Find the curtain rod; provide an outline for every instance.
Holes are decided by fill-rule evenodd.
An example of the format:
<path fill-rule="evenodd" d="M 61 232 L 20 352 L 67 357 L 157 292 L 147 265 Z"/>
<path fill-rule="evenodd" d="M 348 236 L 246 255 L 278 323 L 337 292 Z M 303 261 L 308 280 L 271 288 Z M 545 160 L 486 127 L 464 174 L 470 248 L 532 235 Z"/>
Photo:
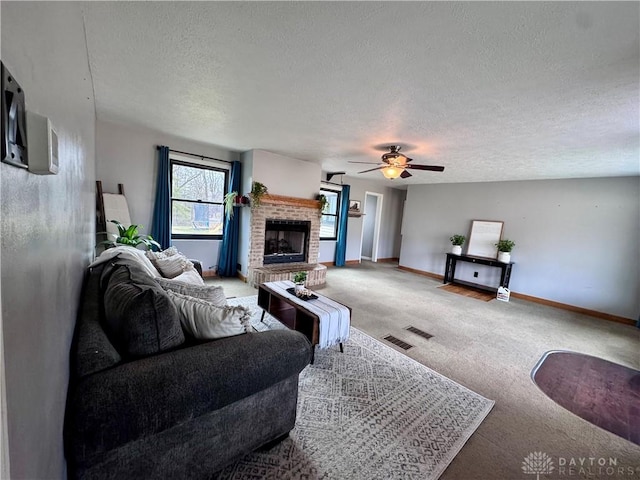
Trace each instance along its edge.
<path fill-rule="evenodd" d="M 200 155 L 182 151 L 175 150 L 173 149 L 169 149 L 170 152 L 187 155 L 203 159 L 207 159 L 230 164 L 234 163 L 232 161 L 222 160 L 217 158 Z M 157 150 L 159 150 L 161 146 L 156 146 Z"/>
<path fill-rule="evenodd" d="M 325 184 L 339 186 L 341 187 L 345 184 L 339 183 L 331 182 L 323 180 L 322 179 L 321 184 Z"/>

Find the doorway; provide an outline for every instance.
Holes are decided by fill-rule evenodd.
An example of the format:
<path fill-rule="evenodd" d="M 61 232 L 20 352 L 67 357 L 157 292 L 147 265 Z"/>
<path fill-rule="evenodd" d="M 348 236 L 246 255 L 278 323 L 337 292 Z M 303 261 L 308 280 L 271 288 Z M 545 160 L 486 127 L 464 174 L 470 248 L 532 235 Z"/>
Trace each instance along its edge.
<path fill-rule="evenodd" d="M 363 212 L 364 216 L 361 239 L 360 257 L 373 262 L 377 262 L 378 258 L 378 251 L 383 198 L 382 194 L 370 192 L 365 192 L 364 205 Z"/>

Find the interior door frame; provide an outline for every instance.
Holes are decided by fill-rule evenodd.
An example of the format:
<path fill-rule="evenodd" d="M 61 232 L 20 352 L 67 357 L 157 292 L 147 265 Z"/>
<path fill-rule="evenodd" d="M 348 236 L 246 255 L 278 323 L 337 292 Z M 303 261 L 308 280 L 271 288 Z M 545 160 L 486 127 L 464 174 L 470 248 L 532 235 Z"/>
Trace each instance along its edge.
<path fill-rule="evenodd" d="M 8 418 L 6 395 L 5 366 L 4 351 L 3 329 L 2 308 L 2 303 L 1 284 L 0 287 L 0 478 L 10 478 L 10 474 L 8 434 Z"/>
<path fill-rule="evenodd" d="M 368 195 L 377 197 L 376 210 L 374 221 L 375 221 L 371 261 L 376 263 L 378 260 L 378 253 L 380 230 L 381 224 L 382 208 L 384 195 L 376 192 L 365 191 L 363 202 L 364 203 L 362 212 L 366 212 L 366 205 Z M 362 224 L 359 251 L 359 259 L 362 260 L 362 248 L 364 236 L 364 224 L 366 221 L 366 214 Z"/>

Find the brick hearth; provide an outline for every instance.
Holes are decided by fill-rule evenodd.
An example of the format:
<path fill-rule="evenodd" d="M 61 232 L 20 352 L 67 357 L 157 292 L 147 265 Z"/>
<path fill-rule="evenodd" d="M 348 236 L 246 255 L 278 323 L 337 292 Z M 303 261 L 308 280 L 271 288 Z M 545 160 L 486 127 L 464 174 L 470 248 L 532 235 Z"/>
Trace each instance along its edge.
<path fill-rule="evenodd" d="M 307 285 L 311 286 L 324 284 L 326 280 L 326 266 L 317 264 L 320 243 L 319 239 L 320 229 L 320 206 L 318 201 L 299 198 L 274 195 L 265 195 L 261 200 L 260 206 L 251 208 L 251 219 L 250 228 L 251 232 L 248 265 L 248 281 L 254 286 L 267 281 L 275 281 L 291 279 L 295 272 L 304 271 L 308 272 Z M 308 256 L 307 263 L 294 263 L 267 265 L 263 265 L 266 219 L 293 220 L 309 221 L 311 223 L 308 241 Z"/>

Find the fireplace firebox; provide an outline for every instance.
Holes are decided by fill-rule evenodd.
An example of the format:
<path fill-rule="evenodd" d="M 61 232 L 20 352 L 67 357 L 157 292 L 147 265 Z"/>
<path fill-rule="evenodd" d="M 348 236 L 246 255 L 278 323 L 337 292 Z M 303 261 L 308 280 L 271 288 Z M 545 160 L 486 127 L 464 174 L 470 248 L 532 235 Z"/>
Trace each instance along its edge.
<path fill-rule="evenodd" d="M 283 220 L 277 220 L 267 219 L 265 227 L 264 264 L 285 263 L 306 262 L 307 258 L 309 235 L 311 225 L 311 221 Z"/>

